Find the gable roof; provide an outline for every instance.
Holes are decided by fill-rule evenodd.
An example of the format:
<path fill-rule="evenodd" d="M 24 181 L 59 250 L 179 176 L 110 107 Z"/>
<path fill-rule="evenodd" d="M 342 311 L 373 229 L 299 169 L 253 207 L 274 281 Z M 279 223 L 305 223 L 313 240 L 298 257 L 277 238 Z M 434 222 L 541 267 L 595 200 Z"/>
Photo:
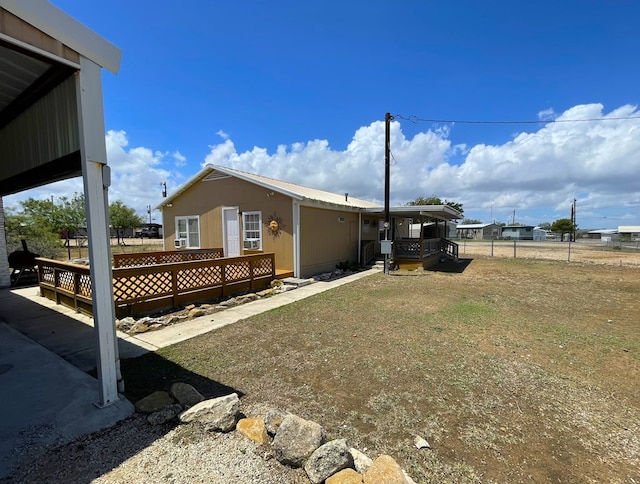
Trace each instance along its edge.
<path fill-rule="evenodd" d="M 197 174 L 159 204 L 157 208 L 161 208 L 170 203 L 177 197 L 198 182 L 222 176 L 231 176 L 265 188 L 303 202 L 304 201 L 347 209 L 381 209 L 379 204 L 346 195 L 341 195 L 267 177 L 217 165 L 208 164 Z"/>
<path fill-rule="evenodd" d="M 298 200 L 303 203 L 320 206 L 324 208 L 330 207 L 345 210 L 354 210 L 378 214 L 383 213 L 384 209 L 381 205 L 365 200 L 349 196 L 345 194 L 337 194 L 271 178 L 242 171 L 218 165 L 207 164 L 203 169 L 161 202 L 155 209 L 161 209 L 197 183 L 209 179 L 213 179 L 231 176 Z M 412 218 L 424 216 L 442 220 L 453 220 L 461 218 L 462 214 L 448 205 L 425 205 L 421 206 L 408 206 L 390 207 L 390 215 Z"/>

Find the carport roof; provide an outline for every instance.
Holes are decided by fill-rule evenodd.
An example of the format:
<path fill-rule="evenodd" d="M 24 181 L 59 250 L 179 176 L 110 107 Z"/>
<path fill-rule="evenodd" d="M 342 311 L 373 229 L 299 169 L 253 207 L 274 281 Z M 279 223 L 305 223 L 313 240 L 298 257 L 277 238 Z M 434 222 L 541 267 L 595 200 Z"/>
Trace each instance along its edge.
<path fill-rule="evenodd" d="M 45 0 L 0 0 L 0 130 L 5 127 L 80 69 L 80 59 L 84 58 L 115 73 L 119 70 L 122 51 Z M 0 165 L 0 196 L 81 174 L 79 155 L 70 153 L 54 163 L 48 163 L 39 170 L 32 170 L 25 176 L 16 175 L 14 167 L 9 175 Z M 28 134 L 34 139 L 52 136 L 50 132 L 42 132 L 41 126 Z M 18 163 L 5 156 L 0 164 Z"/>

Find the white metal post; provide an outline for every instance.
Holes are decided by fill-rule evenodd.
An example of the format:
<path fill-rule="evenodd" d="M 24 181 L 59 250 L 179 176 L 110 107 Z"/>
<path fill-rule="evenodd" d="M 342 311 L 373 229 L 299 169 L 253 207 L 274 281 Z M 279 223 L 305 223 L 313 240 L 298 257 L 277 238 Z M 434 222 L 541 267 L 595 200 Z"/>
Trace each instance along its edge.
<path fill-rule="evenodd" d="M 108 228 L 108 189 L 110 182 L 110 174 L 106 158 L 105 132 L 102 99 L 101 70 L 100 66 L 81 56 L 81 71 L 76 75 L 82 171 L 83 176 L 89 248 L 93 311 L 97 354 L 97 372 L 99 387 L 99 399 L 98 406 L 108 406 L 118 400 L 118 383 L 121 379 L 115 325 L 110 244 Z"/>

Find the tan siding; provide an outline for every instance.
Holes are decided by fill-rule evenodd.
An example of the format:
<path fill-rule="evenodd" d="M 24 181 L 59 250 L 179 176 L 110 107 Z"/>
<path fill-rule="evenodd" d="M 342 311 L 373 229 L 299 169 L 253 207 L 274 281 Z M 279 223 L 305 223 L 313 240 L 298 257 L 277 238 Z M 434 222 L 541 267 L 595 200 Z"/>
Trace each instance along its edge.
<path fill-rule="evenodd" d="M 301 207 L 300 213 L 301 239 L 301 277 L 308 277 L 323 272 L 334 270 L 337 263 L 346 261 L 357 262 L 358 252 L 358 213 L 342 212 L 306 207 Z M 339 221 L 339 217 L 344 217 L 344 222 Z"/>
<path fill-rule="evenodd" d="M 227 207 L 238 207 L 239 212 L 262 211 L 262 234 L 263 252 L 274 252 L 276 256 L 276 269 L 293 271 L 293 236 L 292 205 L 291 198 L 276 193 L 272 194 L 266 189 L 245 181 L 231 177 L 199 182 L 172 200 L 172 207 L 165 207 L 163 211 L 163 219 L 165 243 L 168 250 L 173 247 L 175 236 L 175 216 L 200 216 L 201 248 L 224 247 L 222 224 L 222 208 Z M 281 219 L 282 223 L 278 235 L 273 234 L 267 226 L 270 215 Z M 242 234 L 242 218 L 240 214 L 241 232 Z"/>

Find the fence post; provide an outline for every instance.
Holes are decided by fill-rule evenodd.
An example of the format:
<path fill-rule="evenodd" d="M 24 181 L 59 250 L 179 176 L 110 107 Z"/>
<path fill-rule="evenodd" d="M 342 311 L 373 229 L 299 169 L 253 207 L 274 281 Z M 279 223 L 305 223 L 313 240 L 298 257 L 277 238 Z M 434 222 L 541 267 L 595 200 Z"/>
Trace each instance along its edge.
<path fill-rule="evenodd" d="M 571 252 L 571 237 L 569 238 L 568 247 L 568 256 L 567 261 L 570 262 Z"/>
<path fill-rule="evenodd" d="M 492 239 L 491 242 L 491 257 L 495 256 L 494 255 L 494 239 Z"/>
<path fill-rule="evenodd" d="M 513 245 L 513 255 L 515 259 L 516 257 L 516 240 L 514 240 Z"/>

